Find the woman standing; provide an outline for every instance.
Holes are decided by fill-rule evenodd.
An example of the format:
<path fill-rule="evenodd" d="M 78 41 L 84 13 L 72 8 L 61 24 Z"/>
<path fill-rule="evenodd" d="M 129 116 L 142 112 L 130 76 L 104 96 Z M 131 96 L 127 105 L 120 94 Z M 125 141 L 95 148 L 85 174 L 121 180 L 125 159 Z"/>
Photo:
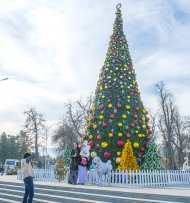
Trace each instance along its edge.
<path fill-rule="evenodd" d="M 78 158 L 78 150 L 77 146 L 78 147 L 76 142 L 73 143 L 73 148 L 71 152 L 71 159 L 72 159 L 70 167 L 70 173 L 68 181 L 69 184 L 75 184 L 77 183 L 78 169 L 78 164 L 77 166 Z"/>
<path fill-rule="evenodd" d="M 82 185 L 84 185 L 86 181 L 87 171 L 88 162 L 89 152 L 90 146 L 89 146 L 87 141 L 86 140 L 83 144 L 83 146 L 80 152 L 80 155 L 78 159 L 78 175 L 77 184 Z"/>
<path fill-rule="evenodd" d="M 34 174 L 33 165 L 31 161 L 35 156 L 35 153 L 31 153 L 30 149 L 29 151 L 28 149 L 27 151 L 24 155 L 24 159 L 21 160 L 21 169 L 23 173 L 23 177 L 25 186 L 25 195 L 24 193 L 23 203 L 32 203 L 34 195 L 34 187 L 33 182 Z"/>

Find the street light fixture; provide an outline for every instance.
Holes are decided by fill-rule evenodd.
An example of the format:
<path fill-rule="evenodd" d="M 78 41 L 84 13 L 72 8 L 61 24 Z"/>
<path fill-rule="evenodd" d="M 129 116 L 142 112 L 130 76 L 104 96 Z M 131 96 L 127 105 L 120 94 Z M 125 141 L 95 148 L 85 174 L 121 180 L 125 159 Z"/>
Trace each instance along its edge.
<path fill-rule="evenodd" d="M 4 81 L 10 79 L 8 78 L 4 78 L 0 80 L 0 81 Z"/>

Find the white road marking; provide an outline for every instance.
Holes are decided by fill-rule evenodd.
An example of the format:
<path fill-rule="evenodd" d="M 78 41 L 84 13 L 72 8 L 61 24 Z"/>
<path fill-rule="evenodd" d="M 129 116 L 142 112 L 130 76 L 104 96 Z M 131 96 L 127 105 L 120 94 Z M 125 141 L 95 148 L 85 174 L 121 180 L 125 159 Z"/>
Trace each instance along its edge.
<path fill-rule="evenodd" d="M 116 199 L 118 198 L 122 200 L 126 200 L 141 201 L 149 202 L 160 203 L 174 203 L 170 201 L 158 200 L 153 200 L 140 198 L 124 197 L 116 196 L 101 194 L 94 194 L 82 192 L 66 191 L 57 190 L 53 189 L 39 188 L 35 188 L 45 191 L 52 191 L 56 192 L 65 193 L 76 194 L 89 196 L 102 197 Z M 44 195 L 49 197 L 62 198 L 67 199 L 67 198 L 71 200 L 83 200 L 84 202 L 88 202 L 90 201 L 96 203 L 96 202 L 103 203 L 103 201 L 96 201 L 90 200 L 86 201 L 86 199 L 77 199 L 73 197 L 74 198 L 65 197 L 56 195 L 44 194 L 38 193 L 34 193 L 42 196 Z M 15 190 L 3 188 L 0 189 L 2 190 L 11 191 L 15 191 Z M 23 187 L 21 186 L 12 186 L 15 187 Z M 21 191 L 16 191 L 22 193 L 24 193 Z M 0 184 L 1 185 L 6 185 L 4 184 Z M 175 202 L 178 203 L 180 202 Z"/>
<path fill-rule="evenodd" d="M 39 193 L 35 192 L 36 195 L 49 197 L 60 198 L 62 200 L 73 200 L 82 202 L 95 203 L 108 203 L 110 202 L 102 201 L 92 200 L 80 198 L 69 197 L 61 196 L 54 195 L 44 194 Z M 21 198 L 20 196 L 16 195 L 1 193 L 0 194 L 1 195 L 10 196 L 14 197 Z M 15 192 L 15 190 L 0 188 L 1 190 Z M 41 202 L 45 202 L 47 203 L 47 200 L 43 200 L 34 198 L 34 200 L 41 201 Z M 52 201 L 48 200 L 48 203 L 58 203 L 59 201 L 59 200 L 55 202 L 56 201 Z M 24 194 L 23 193 L 22 191 L 17 191 L 16 192 Z"/>

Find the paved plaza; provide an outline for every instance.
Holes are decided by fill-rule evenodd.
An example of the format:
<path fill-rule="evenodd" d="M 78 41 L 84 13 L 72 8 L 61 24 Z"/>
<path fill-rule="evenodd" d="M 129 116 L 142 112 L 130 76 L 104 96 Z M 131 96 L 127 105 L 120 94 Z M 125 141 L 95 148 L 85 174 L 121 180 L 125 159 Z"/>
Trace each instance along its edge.
<path fill-rule="evenodd" d="M 34 202 L 47 202 L 51 203 L 62 202 L 92 202 L 96 203 L 115 202 L 145 202 L 164 203 L 181 202 L 190 203 L 190 185 L 184 185 L 173 187 L 154 187 L 150 188 L 144 187 L 126 188 L 112 187 L 92 186 L 84 185 L 71 185 L 64 183 L 45 182 L 35 181 L 35 197 Z M 23 181 L 17 180 L 16 176 L 0 176 L 0 202 L 17 202 L 21 201 L 24 189 Z"/>

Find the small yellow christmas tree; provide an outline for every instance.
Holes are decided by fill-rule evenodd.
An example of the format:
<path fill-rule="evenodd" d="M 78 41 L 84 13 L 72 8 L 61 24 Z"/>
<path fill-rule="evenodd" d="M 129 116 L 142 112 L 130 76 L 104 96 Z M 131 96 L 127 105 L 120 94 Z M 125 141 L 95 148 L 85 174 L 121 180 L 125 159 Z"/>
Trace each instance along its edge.
<path fill-rule="evenodd" d="M 136 158 L 133 153 L 133 149 L 130 141 L 128 140 L 125 144 L 124 148 L 122 152 L 122 157 L 121 155 L 120 163 L 117 168 L 117 169 L 121 171 L 126 171 L 126 169 L 129 173 L 130 170 L 139 171 L 139 165 L 137 163 Z"/>

